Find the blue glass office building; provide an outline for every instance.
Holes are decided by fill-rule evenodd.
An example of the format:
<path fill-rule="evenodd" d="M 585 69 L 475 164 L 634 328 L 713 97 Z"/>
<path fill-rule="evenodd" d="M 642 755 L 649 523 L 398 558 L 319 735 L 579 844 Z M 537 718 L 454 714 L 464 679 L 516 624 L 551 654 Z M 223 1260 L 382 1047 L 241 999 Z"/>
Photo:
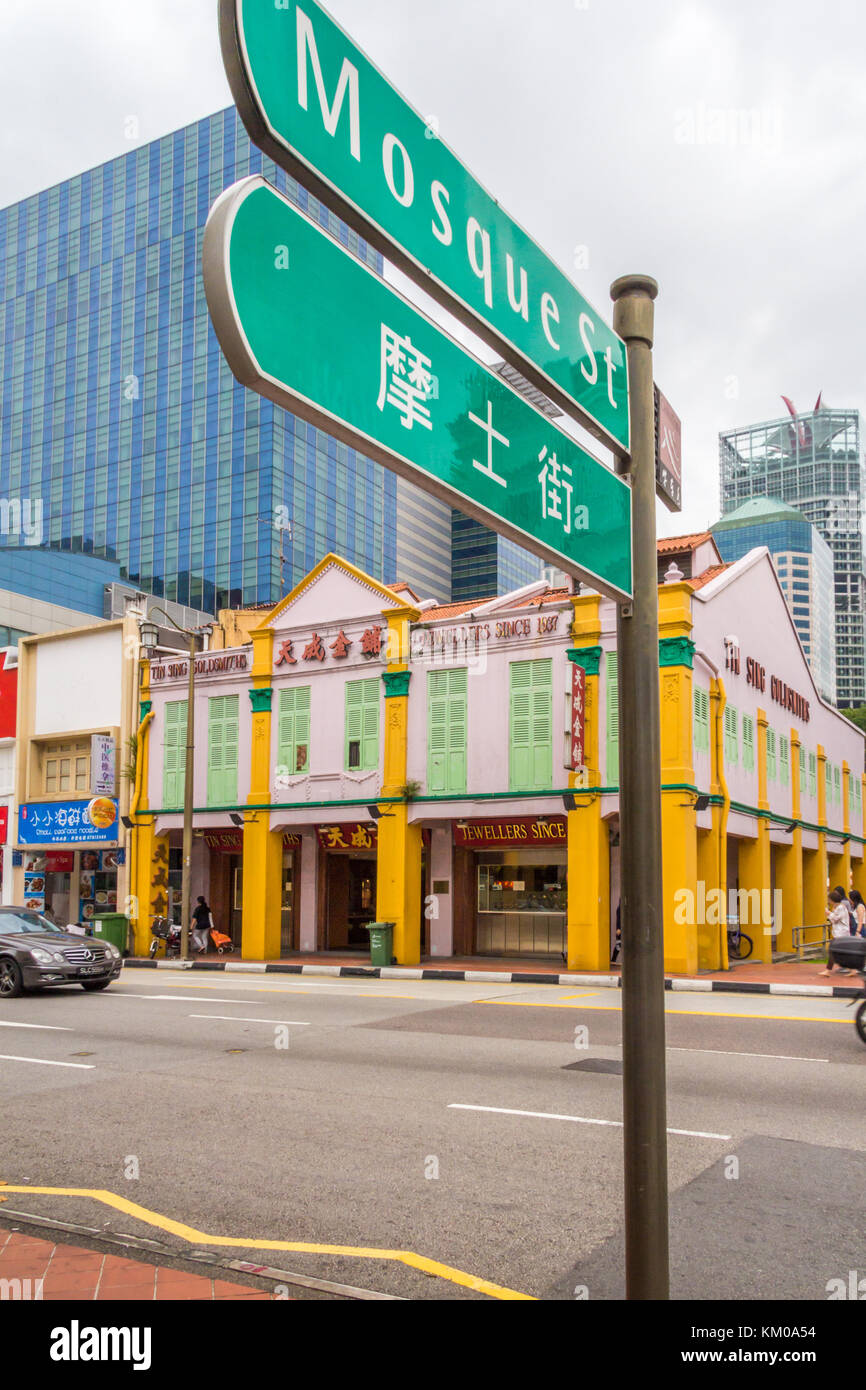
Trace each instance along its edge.
<path fill-rule="evenodd" d="M 452 589 L 452 509 L 236 383 L 224 361 L 208 317 L 200 270 L 202 234 L 209 208 L 222 189 L 249 173 L 261 173 L 373 268 L 382 269 L 376 253 L 250 143 L 233 106 L 0 211 L 0 498 L 42 499 L 45 546 L 115 562 L 122 578 L 147 591 L 210 612 L 222 606 L 275 600 L 327 551 L 336 551 L 383 581 L 406 580 L 421 594 L 448 600 Z M 495 536 L 467 523 L 490 555 L 467 579 L 479 594 L 502 592 L 523 572 Z"/>

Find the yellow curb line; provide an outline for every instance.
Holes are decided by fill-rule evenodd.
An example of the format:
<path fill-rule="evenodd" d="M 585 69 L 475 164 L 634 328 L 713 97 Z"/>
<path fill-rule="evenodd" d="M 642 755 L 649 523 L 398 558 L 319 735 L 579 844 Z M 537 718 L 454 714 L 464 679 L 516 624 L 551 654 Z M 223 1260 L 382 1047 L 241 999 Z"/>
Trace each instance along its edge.
<path fill-rule="evenodd" d="M 398 1261 L 421 1272 L 439 1277 L 477 1292 L 502 1300 L 520 1300 L 537 1301 L 534 1297 L 493 1283 L 409 1251 L 259 1239 L 251 1239 L 210 1235 L 139 1205 L 108 1190 L 14 1185 L 2 1182 L 3 1193 L 23 1193 L 91 1198 L 143 1222 L 178 1236 L 191 1244 L 252 1249 L 324 1254 Z"/>

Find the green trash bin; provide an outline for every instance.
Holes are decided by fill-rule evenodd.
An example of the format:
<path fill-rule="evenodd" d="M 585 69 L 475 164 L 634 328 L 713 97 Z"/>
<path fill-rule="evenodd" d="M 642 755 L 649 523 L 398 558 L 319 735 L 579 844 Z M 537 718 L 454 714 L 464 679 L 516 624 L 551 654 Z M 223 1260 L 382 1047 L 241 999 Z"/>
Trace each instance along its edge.
<path fill-rule="evenodd" d="M 371 964 L 375 966 L 390 966 L 393 962 L 393 935 L 395 924 L 391 922 L 374 922 L 365 925 L 370 935 L 370 954 Z"/>
<path fill-rule="evenodd" d="M 113 943 L 123 956 L 128 955 L 129 920 L 125 914 L 107 912 L 94 914 L 91 920 L 92 929 L 94 937 Z"/>

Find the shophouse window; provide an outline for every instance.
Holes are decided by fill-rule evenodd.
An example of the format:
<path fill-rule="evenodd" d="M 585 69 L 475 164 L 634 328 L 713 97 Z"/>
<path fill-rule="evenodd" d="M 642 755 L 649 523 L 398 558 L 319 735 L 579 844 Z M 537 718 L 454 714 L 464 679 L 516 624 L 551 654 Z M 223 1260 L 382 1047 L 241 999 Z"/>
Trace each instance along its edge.
<path fill-rule="evenodd" d="M 293 686 L 280 690 L 278 709 L 278 753 L 277 758 L 280 769 L 289 774 L 309 772 L 310 720 L 310 702 L 311 686 Z"/>
<path fill-rule="evenodd" d="M 739 730 L 739 719 L 737 709 L 731 706 L 726 706 L 724 713 L 724 756 L 726 766 L 736 766 L 739 761 L 739 748 L 738 744 Z"/>
<path fill-rule="evenodd" d="M 164 709 L 163 756 L 163 805 L 167 808 L 183 806 L 184 794 L 186 751 L 187 700 L 167 702 Z"/>
<path fill-rule="evenodd" d="M 237 802 L 239 715 L 239 696 L 212 696 L 208 701 L 208 760 L 207 799 L 208 805 L 229 805 Z"/>
<path fill-rule="evenodd" d="M 694 752 L 709 752 L 709 692 L 696 686 L 693 693 L 694 713 Z"/>
<path fill-rule="evenodd" d="M 743 770 L 749 772 L 754 771 L 755 764 L 754 741 L 754 721 L 752 717 L 743 715 Z"/>
<path fill-rule="evenodd" d="M 799 769 L 800 791 L 801 795 L 805 795 L 807 788 L 806 757 L 805 749 L 800 745 L 799 752 Z"/>
<path fill-rule="evenodd" d="M 552 754 L 552 659 L 515 662 L 510 664 L 510 790 L 550 790 L 552 786 L 553 759 Z"/>
<path fill-rule="evenodd" d="M 833 767 L 833 799 L 836 804 L 841 804 L 841 771 L 838 765 Z"/>
<path fill-rule="evenodd" d="M 90 741 L 86 740 L 68 741 L 47 745 L 42 750 L 42 793 L 47 796 L 86 794 L 90 789 Z"/>
<path fill-rule="evenodd" d="M 371 679 L 348 682 L 346 686 L 345 721 L 345 766 L 347 770 L 369 771 L 376 770 L 379 765 L 379 755 L 380 683 L 377 677 Z"/>
<path fill-rule="evenodd" d="M 777 777 L 777 760 L 776 737 L 775 731 L 768 727 L 766 734 L 766 759 L 767 775 L 768 781 L 775 781 Z"/>
<path fill-rule="evenodd" d="M 808 757 L 809 765 L 809 795 L 814 798 L 817 794 L 817 761 L 815 753 L 809 753 Z"/>
<path fill-rule="evenodd" d="M 779 736 L 779 779 L 782 786 L 787 787 L 789 783 L 789 742 L 788 738 L 784 736 Z"/>
<path fill-rule="evenodd" d="M 429 672 L 427 684 L 428 706 L 428 772 L 427 791 L 431 794 L 465 794 L 467 782 L 467 668 Z"/>
<path fill-rule="evenodd" d="M 616 787 L 619 783 L 619 725 L 617 652 L 606 652 L 605 659 L 606 723 L 606 778 L 608 785 Z"/>

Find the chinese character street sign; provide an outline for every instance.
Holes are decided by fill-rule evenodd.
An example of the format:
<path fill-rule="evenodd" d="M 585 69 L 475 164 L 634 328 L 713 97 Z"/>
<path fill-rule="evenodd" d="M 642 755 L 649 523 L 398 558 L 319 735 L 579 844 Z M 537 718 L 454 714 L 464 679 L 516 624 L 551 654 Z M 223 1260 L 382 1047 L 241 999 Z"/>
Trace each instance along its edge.
<path fill-rule="evenodd" d="M 656 450 L 656 494 L 670 511 L 681 511 L 682 456 L 681 451 L 681 421 L 657 386 L 655 390 Z"/>
<path fill-rule="evenodd" d="M 571 721 L 570 758 L 569 767 L 574 771 L 578 771 L 584 766 L 585 722 L 585 670 L 575 664 L 572 667 Z"/>
<path fill-rule="evenodd" d="M 204 279 L 209 308 L 223 351 L 238 380 L 541 556 L 547 562 L 617 599 L 631 596 L 631 493 L 625 483 L 418 311 L 257 175 L 228 188 L 211 209 L 204 240 Z"/>
<path fill-rule="evenodd" d="M 315 0 L 220 0 L 220 35 L 225 66 L 234 99 L 252 140 L 369 242 L 482 337 L 562 409 L 575 415 L 596 437 L 622 455 L 629 453 L 628 371 L 624 344 L 559 268 L 491 196 L 425 120 L 404 99 Z M 423 422 L 424 402 L 407 374 L 389 386 Z"/>
<path fill-rule="evenodd" d="M 91 787 L 94 795 L 114 796 L 116 792 L 116 747 L 114 737 L 94 733 L 91 737 Z"/>

